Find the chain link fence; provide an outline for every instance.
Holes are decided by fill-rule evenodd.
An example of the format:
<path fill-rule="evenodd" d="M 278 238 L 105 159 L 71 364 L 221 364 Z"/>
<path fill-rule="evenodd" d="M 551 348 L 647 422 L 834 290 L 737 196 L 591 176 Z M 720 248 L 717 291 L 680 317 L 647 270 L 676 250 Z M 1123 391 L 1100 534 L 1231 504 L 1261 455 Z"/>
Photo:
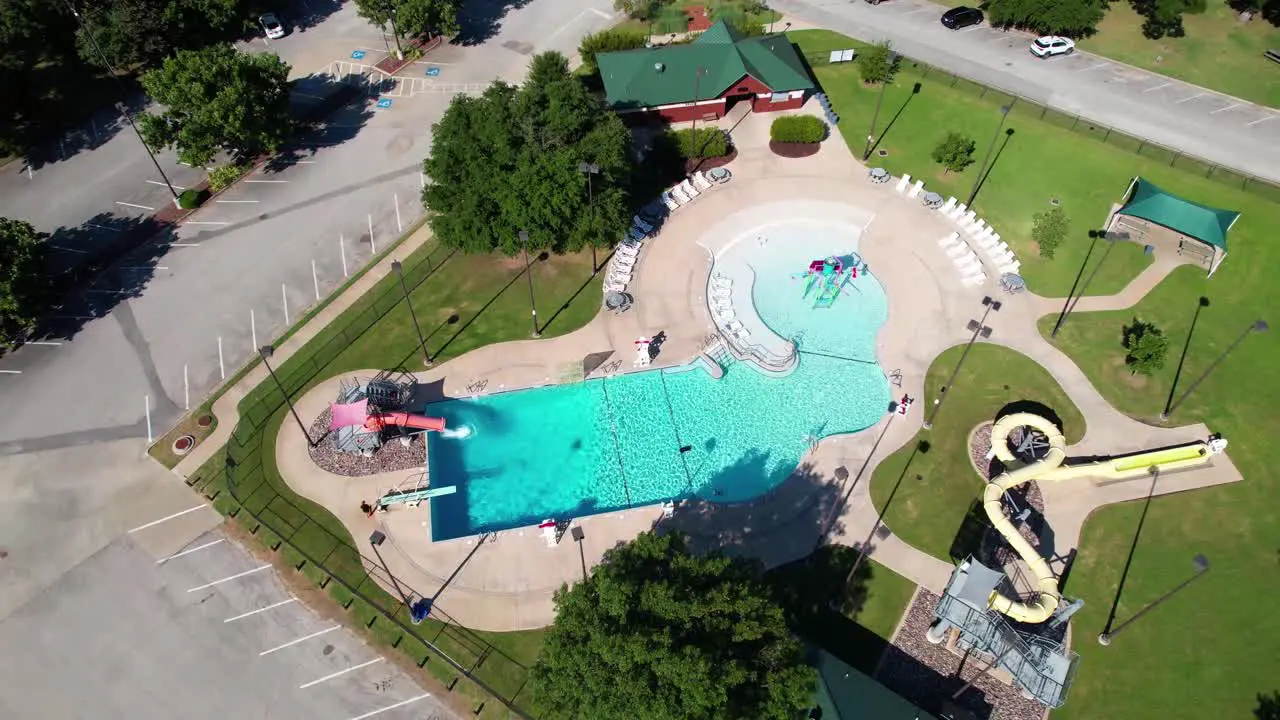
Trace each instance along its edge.
<path fill-rule="evenodd" d="M 1010 115 L 1034 118 L 1140 156 L 1192 174 L 1196 174 L 1272 202 L 1280 202 L 1280 185 L 1144 139 L 1138 138 L 1106 125 L 1075 115 L 1053 109 L 1022 96 L 994 88 L 915 60 L 904 58 L 899 65 L 899 78 L 903 75 L 940 84 L 968 94 L 995 107 L 1011 106 Z M 811 67 L 830 66 L 830 52 L 810 52 L 803 55 Z"/>
<path fill-rule="evenodd" d="M 402 579 L 389 577 L 378 562 L 363 555 L 340 521 L 322 507 L 290 491 L 275 465 L 275 435 L 288 408 L 278 386 L 269 380 L 255 387 L 240 404 L 240 418 L 225 448 L 225 462 L 207 477 L 193 476 L 191 483 L 206 493 L 224 513 L 236 518 L 256 536 L 323 588 L 377 638 L 412 657 L 453 689 L 461 676 L 498 701 L 510 717 L 531 718 L 516 702 L 525 689 L 529 667 L 474 631 L 465 628 L 436 606 L 426 621 L 415 625 L 404 602 L 384 589 L 398 585 L 411 599 L 432 597 L 417 591 Z M 389 277 L 275 370 L 280 383 L 291 399 L 334 374 L 329 364 L 404 301 L 403 289 Z M 410 293 L 430 280 L 443 267 L 447 267 L 455 252 L 436 248 L 415 253 L 404 263 L 403 274 Z"/>

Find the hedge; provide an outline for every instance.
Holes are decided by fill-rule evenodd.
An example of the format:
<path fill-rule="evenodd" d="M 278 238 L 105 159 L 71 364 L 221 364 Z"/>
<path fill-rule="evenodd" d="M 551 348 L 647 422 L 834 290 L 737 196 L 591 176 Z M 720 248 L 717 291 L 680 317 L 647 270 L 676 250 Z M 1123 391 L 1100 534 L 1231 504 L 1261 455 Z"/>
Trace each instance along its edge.
<path fill-rule="evenodd" d="M 579 54 L 584 70 L 591 75 L 598 73 L 596 58 L 597 53 L 614 52 L 642 48 L 648 43 L 648 35 L 644 32 L 621 29 L 609 29 L 587 35 L 580 43 Z"/>
<path fill-rule="evenodd" d="M 674 131 L 675 140 L 681 156 L 687 159 L 706 158 L 716 158 L 728 155 L 732 151 L 727 134 L 719 128 L 713 127 L 705 127 L 694 130 L 688 129 Z"/>
<path fill-rule="evenodd" d="M 827 126 L 821 119 L 810 115 L 791 115 L 779 117 L 773 121 L 770 131 L 770 137 L 773 142 L 786 143 L 818 143 L 825 139 L 827 131 Z"/>

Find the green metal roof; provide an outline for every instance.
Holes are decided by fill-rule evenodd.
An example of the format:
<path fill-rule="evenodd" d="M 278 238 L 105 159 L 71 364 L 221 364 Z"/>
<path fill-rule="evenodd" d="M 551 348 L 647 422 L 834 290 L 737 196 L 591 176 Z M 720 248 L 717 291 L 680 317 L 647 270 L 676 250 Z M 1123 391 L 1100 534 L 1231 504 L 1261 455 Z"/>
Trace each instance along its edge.
<path fill-rule="evenodd" d="M 827 652 L 816 648 L 811 648 L 810 663 L 816 667 L 819 677 L 814 698 L 815 703 L 822 711 L 822 720 L 936 720 L 935 716 L 922 710 L 868 676 Z"/>
<path fill-rule="evenodd" d="M 647 107 L 712 99 L 719 96 L 748 74 L 775 92 L 813 89 L 814 85 L 794 48 L 783 34 L 746 38 L 723 21 L 718 21 L 691 43 L 598 54 L 597 61 L 606 92 L 607 103 L 616 109 Z"/>
<path fill-rule="evenodd" d="M 1171 229 L 1226 251 L 1228 230 L 1239 216 L 1238 212 L 1214 208 L 1190 201 L 1167 192 L 1139 176 L 1135 181 L 1130 197 L 1119 213 L 1143 219 Z"/>

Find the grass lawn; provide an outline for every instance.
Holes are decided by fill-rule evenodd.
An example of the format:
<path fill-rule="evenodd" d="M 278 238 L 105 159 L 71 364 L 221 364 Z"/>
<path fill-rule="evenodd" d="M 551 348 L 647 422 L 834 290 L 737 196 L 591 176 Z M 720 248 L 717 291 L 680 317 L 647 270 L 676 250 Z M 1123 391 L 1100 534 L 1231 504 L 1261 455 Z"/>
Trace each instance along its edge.
<path fill-rule="evenodd" d="M 1263 56 L 1265 49 L 1280 49 L 1280 29 L 1258 17 L 1244 25 L 1224 0 L 1206 0 L 1207 11 L 1200 15 L 1187 14 L 1183 16 L 1185 37 L 1149 40 L 1140 33 L 1143 19 L 1128 3 L 1112 3 L 1095 36 L 1079 42 L 1082 49 L 1152 71 L 1272 107 L 1280 107 L 1280 75 L 1274 63 Z"/>
<path fill-rule="evenodd" d="M 972 504 L 977 502 L 983 483 L 969 461 L 967 443 L 969 432 L 980 423 L 993 420 L 1001 409 L 1012 403 L 1033 401 L 1051 409 L 1061 418 L 1068 443 L 1076 442 L 1084 435 L 1084 419 L 1053 378 L 1034 361 L 1010 349 L 981 342 L 973 347 L 936 417 L 932 430 L 921 430 L 914 440 L 879 463 L 871 480 L 871 494 L 876 507 L 883 512 L 886 525 L 909 544 L 936 557 L 948 560 Z M 964 348 L 956 346 L 940 355 L 931 366 L 925 380 L 926 396 L 919 405 L 926 413 L 952 373 Z"/>
<path fill-rule="evenodd" d="M 1173 423 L 1201 422 L 1229 439 L 1228 455 L 1246 479 L 1231 486 L 1159 498 L 1152 502 L 1116 614 L 1121 622 L 1191 573 L 1191 557 L 1202 552 L 1213 566 L 1206 577 L 1129 628 L 1106 650 L 1091 641 L 1080 643 L 1081 671 L 1071 700 L 1061 712 L 1067 718 L 1119 716 L 1199 717 L 1197 708 L 1212 707 L 1223 717 L 1247 717 L 1257 704 L 1256 695 L 1280 690 L 1276 649 L 1280 647 L 1280 618 L 1270 613 L 1251 614 L 1241 602 L 1280 594 L 1277 554 L 1280 549 L 1280 476 L 1267 452 L 1280 432 L 1280 376 L 1272 370 L 1280 349 L 1275 331 L 1250 335 L 1174 413 Z M 1211 281 L 1192 268 L 1181 268 L 1130 311 L 1074 315 L 1056 340 L 1110 402 L 1128 414 L 1155 422 L 1165 402 L 1200 295 L 1211 300 L 1198 319 L 1178 388 L 1180 394 L 1258 317 L 1275 321 L 1280 293 L 1269 273 L 1280 258 L 1274 242 L 1241 243 Z M 1085 526 L 1079 562 L 1070 577 L 1069 593 L 1086 598 L 1087 606 L 1075 619 L 1078 637 L 1094 638 L 1104 624 L 1142 508 L 1140 502 L 1101 509 Z M 1136 316 L 1156 324 L 1172 341 L 1166 367 L 1153 378 L 1132 377 L 1124 368 L 1119 340 L 1122 326 Z M 1046 336 L 1052 318 L 1041 321 Z M 1146 664 L 1143 673 L 1128 670 Z"/>

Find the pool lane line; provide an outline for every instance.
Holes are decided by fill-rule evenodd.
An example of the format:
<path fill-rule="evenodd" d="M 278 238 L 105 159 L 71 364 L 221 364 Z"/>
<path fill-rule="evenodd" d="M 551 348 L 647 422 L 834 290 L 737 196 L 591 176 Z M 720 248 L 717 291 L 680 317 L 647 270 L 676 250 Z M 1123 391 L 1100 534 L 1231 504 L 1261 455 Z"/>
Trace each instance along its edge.
<path fill-rule="evenodd" d="M 606 376 L 601 383 L 601 387 L 610 421 L 611 429 L 615 445 L 615 450 L 624 486 L 624 490 L 627 500 L 627 506 L 631 508 L 632 504 L 629 492 L 629 486 L 627 482 L 625 468 L 622 458 L 620 443 L 616 427 L 616 423 L 609 398 L 606 385 L 608 379 Z"/>
<path fill-rule="evenodd" d="M 686 456 L 686 446 L 681 437 L 679 427 L 674 415 L 673 406 L 670 397 L 669 390 L 665 381 L 665 372 L 659 371 L 661 383 L 669 413 L 670 420 L 678 443 L 677 448 L 686 476 L 687 490 L 692 492 L 692 481 Z"/>

